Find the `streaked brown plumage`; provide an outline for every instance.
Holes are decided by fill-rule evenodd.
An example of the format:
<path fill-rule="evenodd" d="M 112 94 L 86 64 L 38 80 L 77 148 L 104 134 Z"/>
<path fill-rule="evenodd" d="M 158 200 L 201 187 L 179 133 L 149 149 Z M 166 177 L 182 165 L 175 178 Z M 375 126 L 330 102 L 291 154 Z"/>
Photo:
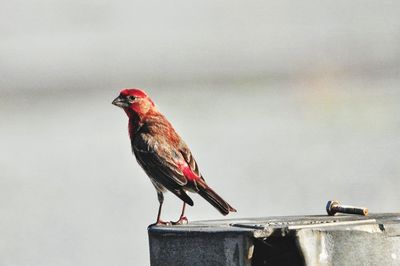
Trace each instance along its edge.
<path fill-rule="evenodd" d="M 184 215 L 185 204 L 193 205 L 192 199 L 187 195 L 186 191 L 198 193 L 223 214 L 226 215 L 230 212 L 236 212 L 236 210 L 225 201 L 207 185 L 199 170 L 198 166 L 189 149 L 185 143 L 176 132 L 169 122 L 157 109 L 152 101 L 144 91 L 137 89 L 123 89 L 120 94 L 112 103 L 124 109 L 128 116 L 129 120 L 129 133 L 131 141 L 132 150 L 138 162 L 149 177 L 157 191 L 159 203 L 160 203 L 156 224 L 166 224 L 160 218 L 163 201 L 163 193 L 168 190 L 172 192 L 184 202 L 181 215 L 177 223 L 188 222 Z"/>

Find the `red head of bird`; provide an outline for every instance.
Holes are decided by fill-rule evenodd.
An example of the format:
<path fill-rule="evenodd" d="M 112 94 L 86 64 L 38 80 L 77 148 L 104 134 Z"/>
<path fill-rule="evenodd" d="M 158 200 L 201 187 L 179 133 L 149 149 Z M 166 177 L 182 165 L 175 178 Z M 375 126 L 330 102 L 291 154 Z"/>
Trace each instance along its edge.
<path fill-rule="evenodd" d="M 155 106 L 153 102 L 149 97 L 143 90 L 137 89 L 131 88 L 133 89 L 125 89 L 121 90 L 120 95 L 111 103 L 117 106 L 122 108 L 127 114 L 129 118 L 141 120 L 144 118 L 149 111 L 155 111 Z"/>

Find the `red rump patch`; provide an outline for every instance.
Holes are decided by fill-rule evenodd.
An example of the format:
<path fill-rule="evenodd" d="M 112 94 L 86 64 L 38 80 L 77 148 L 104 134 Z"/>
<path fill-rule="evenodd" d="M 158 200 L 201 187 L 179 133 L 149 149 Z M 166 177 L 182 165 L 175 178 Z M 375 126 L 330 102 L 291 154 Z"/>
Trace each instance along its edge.
<path fill-rule="evenodd" d="M 200 177 L 195 174 L 190 168 L 190 167 L 186 165 L 187 166 L 184 166 L 182 170 L 185 177 L 190 181 L 194 181 L 199 179 Z"/>
<path fill-rule="evenodd" d="M 132 96 L 144 98 L 148 97 L 148 95 L 142 90 L 134 88 L 127 88 L 122 90 L 121 90 L 120 94 L 124 96 L 130 95 Z"/>

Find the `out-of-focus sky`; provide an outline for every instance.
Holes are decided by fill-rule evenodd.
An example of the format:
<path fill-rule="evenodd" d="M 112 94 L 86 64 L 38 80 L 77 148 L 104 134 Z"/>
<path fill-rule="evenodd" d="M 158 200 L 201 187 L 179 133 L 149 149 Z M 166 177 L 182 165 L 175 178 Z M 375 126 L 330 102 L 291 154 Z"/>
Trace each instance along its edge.
<path fill-rule="evenodd" d="M 396 1 L 246 1 L 174 1 L 55 1 L 33 0 L 29 1 L 1 1 L 0 17 L 0 265 L 10 266 L 101 265 L 145 265 L 149 263 L 147 225 L 154 222 L 158 204 L 155 191 L 131 154 L 127 131 L 127 119 L 122 111 L 110 104 L 122 87 L 140 87 L 146 89 L 161 111 L 165 113 L 191 148 L 208 183 L 239 211 L 226 218 L 303 214 L 323 214 L 326 201 L 333 198 L 348 204 L 368 206 L 372 212 L 396 212 L 399 200 L 400 112 L 400 2 Z M 195 207 L 188 209 L 189 220 L 222 218 L 207 202 L 194 195 Z M 176 220 L 181 204 L 173 195 L 167 194 L 163 219 Z"/>
<path fill-rule="evenodd" d="M 83 84 L 87 89 L 106 90 L 111 86 L 146 85 L 200 81 L 208 80 L 229 82 L 233 80 L 250 79 L 261 79 L 292 74 L 335 72 L 346 73 L 384 73 L 399 66 L 400 50 L 400 21 L 399 17 L 400 3 L 396 1 L 280 1 L 276 2 L 254 1 L 246 3 L 242 1 L 200 1 L 194 2 L 180 1 L 172 3 L 159 1 L 59 1 L 32 0 L 28 1 L 3 1 L 0 13 L 0 56 L 1 90 L 82 90 Z"/>

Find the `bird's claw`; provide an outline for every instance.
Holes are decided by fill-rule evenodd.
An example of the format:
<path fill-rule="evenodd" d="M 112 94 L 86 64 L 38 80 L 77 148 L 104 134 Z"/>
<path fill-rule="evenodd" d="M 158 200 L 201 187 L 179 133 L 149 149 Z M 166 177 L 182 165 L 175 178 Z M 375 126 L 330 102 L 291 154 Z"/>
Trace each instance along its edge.
<path fill-rule="evenodd" d="M 156 221 L 158 222 L 149 225 L 148 228 L 155 226 L 169 226 L 173 224 L 173 222 L 167 222 L 160 220 Z"/>
<path fill-rule="evenodd" d="M 188 224 L 188 220 L 186 216 L 181 216 L 178 221 L 174 222 L 174 221 L 165 222 L 165 221 L 160 220 L 155 223 L 152 224 L 147 227 L 150 228 L 154 226 L 166 226 L 177 225 L 181 225 Z"/>
<path fill-rule="evenodd" d="M 186 216 L 181 216 L 178 221 L 174 222 L 171 221 L 171 224 L 174 225 L 179 225 L 188 224 L 188 220 Z"/>

